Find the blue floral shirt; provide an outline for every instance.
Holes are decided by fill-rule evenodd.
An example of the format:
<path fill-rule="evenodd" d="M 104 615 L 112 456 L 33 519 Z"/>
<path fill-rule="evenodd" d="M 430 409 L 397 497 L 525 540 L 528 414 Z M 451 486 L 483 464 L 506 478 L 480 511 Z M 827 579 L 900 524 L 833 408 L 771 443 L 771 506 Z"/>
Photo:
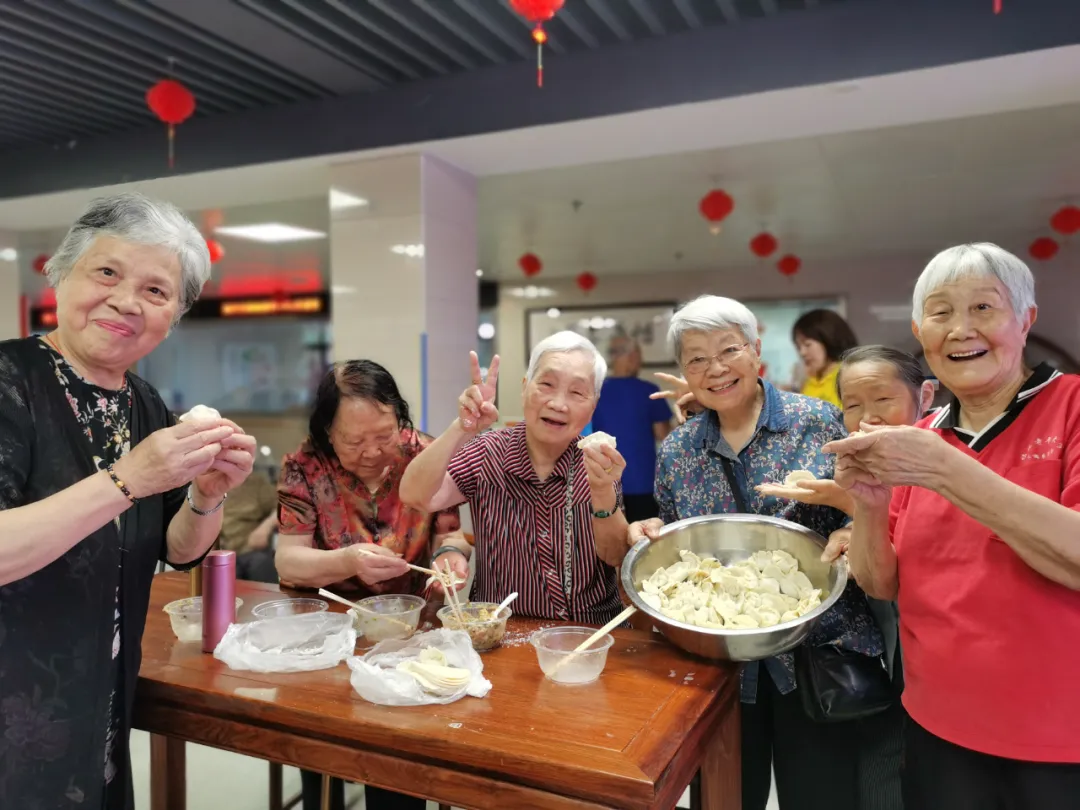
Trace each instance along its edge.
<path fill-rule="evenodd" d="M 740 512 L 724 472 L 722 458 L 729 459 L 743 502 L 751 513 L 781 518 L 810 528 L 825 538 L 849 522 L 845 514 L 832 508 L 761 496 L 754 487 L 766 482 L 781 483 L 790 471 L 807 470 L 819 478 L 833 478 L 833 457 L 822 454 L 822 446 L 846 435 L 840 413 L 832 404 L 802 395 L 780 391 L 766 381 L 761 381 L 766 396 L 753 438 L 737 454 L 722 436 L 716 412 L 707 410 L 670 433 L 659 450 L 654 491 L 663 523 L 699 516 Z M 807 642 L 816 645 L 831 644 L 870 656 L 882 655 L 884 648 L 883 637 L 872 618 L 865 595 L 851 579 L 843 595 L 821 619 Z M 788 694 L 796 688 L 793 653 L 786 653 L 762 662 L 781 693 Z M 755 661 L 742 670 L 741 701 L 755 703 L 760 667 Z"/>

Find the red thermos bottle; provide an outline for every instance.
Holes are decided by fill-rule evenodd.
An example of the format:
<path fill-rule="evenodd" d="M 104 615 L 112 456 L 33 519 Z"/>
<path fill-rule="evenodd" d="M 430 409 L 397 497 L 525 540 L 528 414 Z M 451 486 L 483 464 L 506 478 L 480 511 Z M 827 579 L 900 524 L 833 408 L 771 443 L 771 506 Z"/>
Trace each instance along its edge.
<path fill-rule="evenodd" d="M 226 632 L 230 624 L 235 623 L 236 617 L 235 598 L 236 556 L 234 551 L 210 551 L 202 562 L 203 574 L 203 652 L 212 653 Z"/>

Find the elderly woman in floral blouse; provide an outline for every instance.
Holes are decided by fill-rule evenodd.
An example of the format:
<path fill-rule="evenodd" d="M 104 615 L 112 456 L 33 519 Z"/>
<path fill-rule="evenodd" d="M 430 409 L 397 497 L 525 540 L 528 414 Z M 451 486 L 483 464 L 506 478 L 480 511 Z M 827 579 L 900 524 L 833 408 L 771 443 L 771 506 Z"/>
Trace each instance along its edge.
<path fill-rule="evenodd" d="M 663 443 L 657 465 L 655 491 L 661 517 L 629 526 L 631 545 L 645 536 L 654 537 L 665 523 L 695 516 L 738 512 L 774 516 L 804 525 L 827 537 L 846 522 L 845 514 L 830 507 L 808 505 L 761 495 L 754 487 L 769 481 L 781 481 L 789 471 L 808 470 L 819 478 L 832 478 L 833 460 L 822 452 L 823 445 L 846 435 L 838 409 L 826 402 L 778 390 L 759 377 L 760 351 L 756 317 L 736 300 L 704 295 L 679 310 L 673 317 L 668 335 L 691 392 L 705 410 L 674 431 Z M 796 691 L 793 657 L 790 653 L 747 665 L 742 676 L 743 807 L 747 810 L 764 810 L 769 796 L 771 769 L 775 775 L 782 810 L 857 808 L 856 751 L 859 739 L 856 721 L 816 724 L 805 714 Z M 808 643 L 834 646 L 873 657 L 883 654 L 883 640 L 870 615 L 865 595 L 851 582 L 845 592 L 816 628 Z"/>

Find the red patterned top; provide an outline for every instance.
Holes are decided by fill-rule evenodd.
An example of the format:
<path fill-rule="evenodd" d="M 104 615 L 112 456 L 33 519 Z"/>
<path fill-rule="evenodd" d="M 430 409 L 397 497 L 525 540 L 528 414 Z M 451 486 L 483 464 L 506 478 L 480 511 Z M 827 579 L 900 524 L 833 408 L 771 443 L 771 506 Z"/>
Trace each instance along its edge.
<path fill-rule="evenodd" d="M 285 535 L 312 535 L 315 549 L 334 550 L 358 543 L 377 543 L 399 554 L 408 562 L 428 567 L 435 535 L 460 529 L 459 509 L 454 507 L 432 515 L 403 505 L 399 496 L 400 482 L 407 464 L 433 440 L 426 434 L 404 430 L 399 459 L 375 493 L 335 459 L 328 459 L 315 449 L 307 438 L 296 453 L 285 456 L 278 487 L 280 534 Z M 360 597 L 383 593 L 422 593 L 426 579 L 416 571 L 369 587 L 355 577 L 337 584 L 336 589 L 360 592 Z"/>

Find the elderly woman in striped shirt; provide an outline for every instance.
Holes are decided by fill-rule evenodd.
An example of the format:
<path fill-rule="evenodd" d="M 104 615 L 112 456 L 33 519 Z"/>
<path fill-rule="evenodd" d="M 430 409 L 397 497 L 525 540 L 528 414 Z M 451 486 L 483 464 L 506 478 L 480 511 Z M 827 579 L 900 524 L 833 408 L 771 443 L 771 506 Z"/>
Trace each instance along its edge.
<path fill-rule="evenodd" d="M 533 350 L 523 384 L 524 422 L 513 427 L 486 431 L 499 417 L 494 402 L 497 386 L 498 356 L 484 376 L 475 353 L 471 354 L 472 384 L 459 399 L 459 417 L 409 465 L 401 483 L 401 498 L 412 506 L 433 512 L 466 502 L 470 504 L 476 541 L 476 562 L 472 599 L 497 602 L 517 590 L 517 613 L 540 618 L 602 624 L 613 618 L 622 609 L 615 568 L 625 554 L 626 520 L 622 513 L 620 478 L 626 462 L 613 447 L 579 449 L 580 432 L 590 422 L 606 372 L 606 363 L 590 341 L 572 332 L 561 332 L 540 342 Z M 446 557 L 439 567 L 449 566 L 464 579 L 469 563 L 457 548 L 437 549 L 433 558 Z"/>

